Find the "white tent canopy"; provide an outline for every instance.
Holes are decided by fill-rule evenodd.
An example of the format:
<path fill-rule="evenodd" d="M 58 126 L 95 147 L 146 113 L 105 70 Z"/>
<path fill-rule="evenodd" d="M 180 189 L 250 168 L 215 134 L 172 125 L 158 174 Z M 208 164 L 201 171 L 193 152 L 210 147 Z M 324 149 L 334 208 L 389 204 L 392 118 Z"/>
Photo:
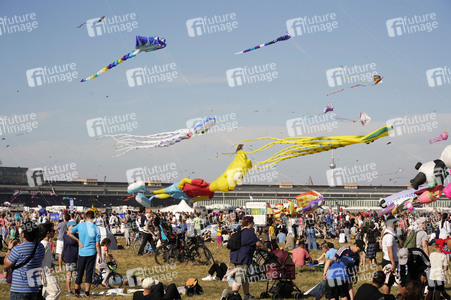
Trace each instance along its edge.
<path fill-rule="evenodd" d="M 189 206 L 184 199 L 179 204 L 166 207 L 160 210 L 160 212 L 194 212 L 194 209 Z"/>

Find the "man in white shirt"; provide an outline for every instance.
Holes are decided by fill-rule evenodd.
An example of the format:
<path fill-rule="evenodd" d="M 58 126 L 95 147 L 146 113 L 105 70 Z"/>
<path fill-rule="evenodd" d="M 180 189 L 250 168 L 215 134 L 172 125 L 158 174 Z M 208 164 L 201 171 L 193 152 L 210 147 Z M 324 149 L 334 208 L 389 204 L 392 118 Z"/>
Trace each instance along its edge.
<path fill-rule="evenodd" d="M 422 217 L 418 218 L 417 217 L 416 223 L 418 227 L 416 235 L 416 248 L 420 248 L 421 249 L 429 256 L 428 242 L 428 238 L 427 234 L 425 230 L 426 224 L 426 218 Z"/>
<path fill-rule="evenodd" d="M 390 272 L 394 272 L 398 263 L 398 248 L 396 242 L 396 238 L 395 231 L 397 224 L 398 219 L 391 215 L 387 218 L 386 222 L 386 228 L 383 233 L 382 242 L 382 249 L 383 253 L 382 268 L 386 265 L 391 264 Z M 389 280 L 384 283 L 382 290 L 384 294 L 390 294 L 391 287 L 395 281 L 394 275 L 390 275 Z"/>

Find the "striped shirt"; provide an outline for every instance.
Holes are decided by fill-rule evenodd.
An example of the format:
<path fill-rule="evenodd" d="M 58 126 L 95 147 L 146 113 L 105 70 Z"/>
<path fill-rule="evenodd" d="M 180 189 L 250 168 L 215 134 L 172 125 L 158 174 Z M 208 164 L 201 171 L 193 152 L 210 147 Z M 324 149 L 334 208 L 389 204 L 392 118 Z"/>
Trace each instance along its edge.
<path fill-rule="evenodd" d="M 39 292 L 40 279 L 39 279 L 42 260 L 43 260 L 45 252 L 44 246 L 40 243 L 39 243 L 35 254 L 27 264 L 21 268 L 13 270 L 11 292 L 30 293 Z M 33 251 L 35 244 L 34 242 L 25 242 L 12 248 L 11 252 L 7 259 L 7 260 L 15 265 L 17 265 L 24 261 L 30 256 Z"/>

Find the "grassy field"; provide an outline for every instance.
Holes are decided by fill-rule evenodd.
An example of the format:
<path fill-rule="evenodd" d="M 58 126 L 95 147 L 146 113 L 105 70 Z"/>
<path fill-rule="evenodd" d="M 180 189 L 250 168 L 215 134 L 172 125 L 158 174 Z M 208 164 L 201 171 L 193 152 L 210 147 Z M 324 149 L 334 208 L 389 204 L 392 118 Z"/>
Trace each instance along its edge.
<path fill-rule="evenodd" d="M 223 281 L 203 281 L 200 279 L 206 276 L 209 266 L 196 265 L 191 263 L 185 264 L 179 264 L 172 267 L 167 266 L 161 266 L 155 263 L 153 255 L 141 257 L 136 256 L 131 248 L 128 249 L 111 251 L 118 264 L 118 273 L 125 276 L 128 270 L 136 268 L 143 268 L 149 277 L 156 276 L 165 284 L 174 283 L 178 286 L 184 286 L 187 278 L 197 277 L 205 293 L 203 296 L 196 296 L 192 299 L 220 299 L 221 294 L 224 289 L 229 287 L 227 282 Z M 323 268 L 316 268 L 303 267 L 301 268 L 296 268 L 296 278 L 294 281 L 303 293 L 315 285 L 322 279 Z M 216 262 L 224 262 L 228 265 L 229 257 L 229 251 L 226 247 L 217 248 L 216 244 L 210 243 L 208 246 L 212 252 Z M 359 274 L 359 281 L 356 287 L 371 280 L 371 276 L 376 270 L 380 270 L 381 266 L 375 266 L 365 265 L 361 270 Z M 261 292 L 266 291 L 266 282 L 251 283 L 250 291 L 253 296 L 259 297 Z M 55 274 L 59 280 L 63 291 L 61 299 L 69 299 L 74 297 L 66 297 L 67 290 L 64 279 L 65 277 L 65 272 L 60 272 Z M 5 284 L 0 284 L 0 299 L 9 299 L 9 285 Z M 95 299 L 118 299 L 123 298 L 123 296 L 96 296 Z M 318 258 L 321 254 L 321 250 L 310 250 L 313 259 Z M 97 293 L 108 289 L 99 287 L 91 292 Z M 393 287 L 392 293 L 398 293 L 398 287 Z M 380 251 L 377 256 L 380 263 L 382 253 Z M 338 248 L 338 241 L 333 242 Z M 319 245 L 323 240 L 318 240 Z M 122 242 L 120 238 L 118 242 Z"/>

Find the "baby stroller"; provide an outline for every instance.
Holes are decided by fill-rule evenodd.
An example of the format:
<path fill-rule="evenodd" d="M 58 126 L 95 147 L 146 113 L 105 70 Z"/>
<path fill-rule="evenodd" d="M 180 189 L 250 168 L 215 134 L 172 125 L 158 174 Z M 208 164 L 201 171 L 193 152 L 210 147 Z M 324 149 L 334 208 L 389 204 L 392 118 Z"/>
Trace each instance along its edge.
<path fill-rule="evenodd" d="M 293 263 L 289 252 L 280 249 L 276 249 L 271 252 L 264 264 L 263 272 L 267 281 L 267 286 L 266 291 L 261 293 L 260 298 L 264 299 L 265 298 L 279 299 L 290 298 L 299 299 L 303 298 L 303 294 L 293 281 L 295 278 L 295 266 Z M 269 295 L 272 294 L 272 297 Z"/>

